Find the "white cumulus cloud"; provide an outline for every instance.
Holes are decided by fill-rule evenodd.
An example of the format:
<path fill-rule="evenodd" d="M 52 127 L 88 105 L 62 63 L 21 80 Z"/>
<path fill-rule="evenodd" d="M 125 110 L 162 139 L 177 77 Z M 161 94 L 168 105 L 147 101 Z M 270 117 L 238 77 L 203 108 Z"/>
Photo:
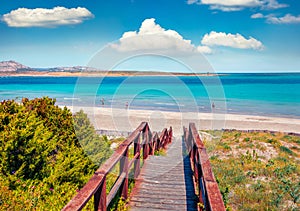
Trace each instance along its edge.
<path fill-rule="evenodd" d="M 214 5 L 215 5 L 231 6 L 232 7 L 237 6 L 250 7 L 261 6 L 263 4 L 262 1 L 258 0 L 201 0 L 201 4 Z"/>
<path fill-rule="evenodd" d="M 198 2 L 198 0 L 188 0 L 187 3 L 188 4 L 193 4 Z"/>
<path fill-rule="evenodd" d="M 209 54 L 213 53 L 212 49 L 210 47 L 206 46 L 201 46 L 201 45 L 197 47 L 197 51 L 205 54 Z"/>
<path fill-rule="evenodd" d="M 212 10 L 220 10 L 224 12 L 230 12 L 239 11 L 243 10 L 243 7 L 236 6 L 234 7 L 230 6 L 229 8 L 229 6 L 215 5 L 211 5 L 210 8 Z"/>
<path fill-rule="evenodd" d="M 263 2 L 265 2 L 262 8 L 265 9 L 276 9 L 288 7 L 290 5 L 284 4 L 282 4 L 278 2 L 275 0 L 266 0 Z"/>
<path fill-rule="evenodd" d="M 248 37 L 250 38 L 248 39 L 239 34 L 233 34 L 229 33 L 227 34 L 223 32 L 217 32 L 213 31 L 208 34 L 205 34 L 201 42 L 201 44 L 208 46 L 222 46 L 235 48 L 244 49 L 250 49 L 261 50 L 264 48 L 263 44 L 259 41 L 252 37 Z"/>
<path fill-rule="evenodd" d="M 110 47 L 116 50 L 123 52 L 136 51 L 140 51 L 147 52 L 147 50 L 152 52 L 154 51 L 159 53 L 162 52 L 170 52 L 175 54 L 182 53 L 185 55 L 189 54 L 200 53 L 207 54 L 211 54 L 215 52 L 213 47 L 223 46 L 227 47 L 243 49 L 247 49 L 262 50 L 264 47 L 262 43 L 252 37 L 246 38 L 239 34 L 228 34 L 221 32 L 217 32 L 213 31 L 208 34 L 205 34 L 201 41 L 199 45 L 192 44 L 191 40 L 184 39 L 179 33 L 174 30 L 169 29 L 165 29 L 155 22 L 155 18 L 150 18 L 143 21 L 138 31 L 129 31 L 124 33 L 117 43 L 111 44 L 110 43 Z"/>
<path fill-rule="evenodd" d="M 124 33 L 117 44 L 113 44 L 110 46 L 120 51 L 133 51 L 146 50 L 169 51 L 177 52 L 194 53 L 200 52 L 203 53 L 211 53 L 211 49 L 207 46 L 199 46 L 197 47 L 191 43 L 191 40 L 184 39 L 179 33 L 174 30 L 169 29 L 167 30 L 163 28 L 158 24 L 156 23 L 154 18 L 145 19 L 142 23 L 138 31 L 129 31 Z"/>
<path fill-rule="evenodd" d="M 290 14 L 286 14 L 285 16 L 281 17 L 276 17 L 272 15 L 270 15 L 266 16 L 267 21 L 268 23 L 277 24 L 296 24 L 300 23 L 300 15 L 296 16 L 294 16 Z"/>
<path fill-rule="evenodd" d="M 256 19 L 261 18 L 266 19 L 266 22 L 270 24 L 299 24 L 300 22 L 300 15 L 296 16 L 289 14 L 287 14 L 281 17 L 276 17 L 274 14 L 264 15 L 260 13 L 256 13 L 251 16 L 251 18 Z"/>
<path fill-rule="evenodd" d="M 2 20 L 10 27 L 53 27 L 63 25 L 69 25 L 80 24 L 85 20 L 93 17 L 93 15 L 90 11 L 85 8 L 80 7 L 74 8 L 69 9 L 64 7 L 55 7 L 52 9 L 39 8 L 31 9 L 23 8 L 19 8 L 8 13 L 2 16 Z"/>
<path fill-rule="evenodd" d="M 211 10 L 220 10 L 225 12 L 236 11 L 242 10 L 246 8 L 259 8 L 263 10 L 283 8 L 289 6 L 286 4 L 282 4 L 280 3 L 276 0 L 188 0 L 186 4 L 196 4 L 209 5 Z"/>
<path fill-rule="evenodd" d="M 255 19 L 264 18 L 264 15 L 260 13 L 256 13 L 250 16 L 252 17 L 250 18 Z"/>

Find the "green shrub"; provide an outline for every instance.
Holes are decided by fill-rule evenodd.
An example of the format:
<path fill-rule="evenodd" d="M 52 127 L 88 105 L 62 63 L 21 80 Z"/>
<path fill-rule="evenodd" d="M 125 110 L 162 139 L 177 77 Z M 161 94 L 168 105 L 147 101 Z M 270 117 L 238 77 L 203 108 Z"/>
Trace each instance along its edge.
<path fill-rule="evenodd" d="M 100 163 L 102 163 L 111 153 L 109 145 L 96 134 L 86 115 L 82 111 L 74 115 L 66 108 L 60 108 L 55 105 L 55 100 L 47 97 L 30 100 L 24 98 L 20 104 L 12 100 L 0 102 L 0 210 L 60 210 L 76 193 L 88 180 Z M 89 157 L 98 161 L 92 162 Z"/>
<path fill-rule="evenodd" d="M 244 138 L 245 143 L 246 142 L 249 142 L 251 140 L 249 139 L 251 138 L 248 137 Z"/>

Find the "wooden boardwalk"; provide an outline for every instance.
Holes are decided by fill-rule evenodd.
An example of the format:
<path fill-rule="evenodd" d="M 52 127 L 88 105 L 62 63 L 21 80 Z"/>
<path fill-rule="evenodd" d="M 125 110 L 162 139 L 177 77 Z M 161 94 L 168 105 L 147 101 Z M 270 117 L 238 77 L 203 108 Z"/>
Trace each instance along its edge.
<path fill-rule="evenodd" d="M 182 211 L 187 210 L 197 210 L 197 197 L 194 188 L 190 160 L 184 143 L 182 137 L 175 137 L 170 145 L 168 145 L 168 149 L 165 156 L 152 156 L 147 159 L 137 179 L 136 184 L 131 194 L 129 203 L 130 209 L 134 211 L 165 210 L 178 210 Z"/>
<path fill-rule="evenodd" d="M 81 190 L 68 203 L 62 210 L 67 211 L 82 210 L 93 196 L 94 210 L 107 211 L 113 199 L 121 197 L 126 201 L 129 199 L 129 205 L 132 211 L 171 210 L 183 211 L 188 210 L 192 211 L 197 210 L 216 211 L 226 211 L 223 201 L 221 193 L 213 173 L 205 147 L 199 135 L 194 123 L 189 123 L 189 129 L 184 127 L 184 133 L 183 137 L 179 136 L 172 139 L 173 133 L 172 126 L 170 129 L 164 128 L 161 133 L 152 133 L 147 122 L 142 122 L 119 146 L 108 160 L 103 164 L 99 168 Z M 107 178 L 112 170 L 118 164 L 120 173 L 112 188 L 107 189 Z M 133 169 L 135 185 L 128 199 L 129 169 Z M 167 147 L 166 155 L 157 156 L 153 156 L 154 153 Z M 129 156 L 130 147 L 133 147 L 133 156 Z M 197 191 L 198 195 L 195 194 L 195 188 Z"/>

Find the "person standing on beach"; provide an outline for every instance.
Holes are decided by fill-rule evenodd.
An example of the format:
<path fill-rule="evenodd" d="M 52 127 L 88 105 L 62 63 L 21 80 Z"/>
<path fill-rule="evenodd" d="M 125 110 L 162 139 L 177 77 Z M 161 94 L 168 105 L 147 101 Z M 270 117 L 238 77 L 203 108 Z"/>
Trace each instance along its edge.
<path fill-rule="evenodd" d="M 126 102 L 125 107 L 127 110 L 128 108 L 128 102 Z"/>
<path fill-rule="evenodd" d="M 102 98 L 101 101 L 101 105 L 104 106 L 104 98 Z"/>

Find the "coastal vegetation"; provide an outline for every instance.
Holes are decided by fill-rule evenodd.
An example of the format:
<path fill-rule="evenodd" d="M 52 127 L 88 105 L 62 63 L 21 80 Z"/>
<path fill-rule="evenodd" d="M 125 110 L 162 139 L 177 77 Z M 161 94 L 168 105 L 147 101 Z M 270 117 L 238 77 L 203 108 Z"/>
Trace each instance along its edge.
<path fill-rule="evenodd" d="M 232 131 L 210 131 L 202 132 L 205 144 L 210 156 L 210 160 L 214 173 L 219 185 L 227 210 L 299 210 L 300 206 L 300 136 L 290 135 L 282 133 L 258 132 L 243 132 L 234 130 Z"/>
<path fill-rule="evenodd" d="M 81 111 L 73 114 L 66 108 L 60 108 L 55 105 L 55 100 L 46 97 L 30 100 L 24 98 L 20 104 L 12 100 L 0 102 L 0 210 L 60 210 L 83 186 L 88 180 L 101 163 L 103 163 L 112 153 L 110 148 L 108 139 L 97 135 L 86 114 Z"/>
<path fill-rule="evenodd" d="M 21 103 L 11 100 L 0 102 L 0 210 L 60 210 L 84 185 L 89 179 L 97 168 L 112 154 L 110 147 L 112 143 L 116 146 L 122 142 L 123 138 L 110 140 L 105 136 L 97 135 L 86 114 L 82 111 L 73 114 L 66 108 L 61 108 L 55 105 L 55 100 L 46 97 L 30 100 L 24 98 Z M 252 131 L 254 132 L 245 132 L 232 130 L 224 131 L 201 131 L 205 145 L 210 156 L 210 160 L 226 206 L 228 210 L 299 210 L 300 204 L 300 136 L 283 133 Z M 107 192 L 112 187 L 119 173 L 118 166 L 107 176 Z M 117 197 L 111 205 L 110 210 L 122 210 L 126 208 L 126 202 Z M 87 204 L 87 210 L 93 207 L 93 200 Z M 130 180 L 130 190 L 134 184 L 134 180 Z M 160 151 L 156 155 L 164 155 L 165 151 Z M 130 157 L 133 153 L 131 148 Z"/>

